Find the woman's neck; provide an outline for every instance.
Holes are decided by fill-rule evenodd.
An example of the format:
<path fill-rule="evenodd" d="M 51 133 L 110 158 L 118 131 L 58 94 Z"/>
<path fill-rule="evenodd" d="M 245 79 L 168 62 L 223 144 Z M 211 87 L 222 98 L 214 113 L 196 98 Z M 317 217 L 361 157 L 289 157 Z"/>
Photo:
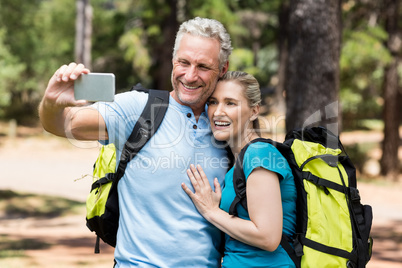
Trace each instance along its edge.
<path fill-rule="evenodd" d="M 259 135 L 253 130 L 251 130 L 248 134 L 244 135 L 241 139 L 237 140 L 234 140 L 229 144 L 232 152 L 235 157 L 240 153 L 241 149 L 245 146 L 251 141 L 257 138 L 259 138 Z"/>

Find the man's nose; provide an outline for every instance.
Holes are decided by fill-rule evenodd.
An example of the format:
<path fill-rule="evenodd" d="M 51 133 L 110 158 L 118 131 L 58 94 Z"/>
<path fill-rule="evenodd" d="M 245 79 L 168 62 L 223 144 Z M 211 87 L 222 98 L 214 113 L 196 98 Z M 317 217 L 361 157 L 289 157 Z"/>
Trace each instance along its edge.
<path fill-rule="evenodd" d="M 191 66 L 187 71 L 185 77 L 188 83 L 189 82 L 193 82 L 197 81 L 198 77 L 198 72 L 196 67 L 195 66 Z"/>

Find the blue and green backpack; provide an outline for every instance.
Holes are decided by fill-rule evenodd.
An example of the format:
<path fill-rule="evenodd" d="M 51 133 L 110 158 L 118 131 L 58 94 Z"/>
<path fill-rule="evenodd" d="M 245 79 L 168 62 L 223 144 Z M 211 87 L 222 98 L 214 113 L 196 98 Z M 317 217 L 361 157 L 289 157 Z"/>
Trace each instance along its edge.
<path fill-rule="evenodd" d="M 336 267 L 359 268 L 365 267 L 371 256 L 373 242 L 370 233 L 373 215 L 371 205 L 362 205 L 356 183 L 356 170 L 338 137 L 323 127 L 312 127 L 289 132 L 286 136 L 284 143 L 280 143 L 267 139 L 259 138 L 251 142 L 266 142 L 274 145 L 287 160 L 294 176 L 297 193 L 296 235 L 292 238 L 282 234 L 281 246 L 285 249 L 297 267 Z M 241 204 L 247 211 L 246 182 L 243 168 L 243 158 L 248 145 L 243 148 L 238 157 L 235 164 L 233 182 L 236 195 L 229 212 L 232 216 L 237 214 L 236 205 Z"/>
<path fill-rule="evenodd" d="M 138 83 L 132 90 L 148 92 L 149 96 L 146 105 L 131 134 L 125 144 L 121 154 L 119 164 L 116 166 L 116 149 L 114 144 L 109 144 L 101 147 L 100 152 L 94 166 L 93 175 L 94 181 L 91 188 L 90 193 L 87 197 L 86 206 L 87 211 L 86 216 L 86 224 L 89 229 L 97 234 L 95 249 L 95 253 L 99 253 L 99 243 L 100 239 L 111 246 L 115 247 L 119 218 L 119 209 L 117 185 L 119 181 L 123 176 L 128 162 L 134 158 L 157 130 L 163 119 L 168 107 L 169 99 L 169 92 L 161 90 L 146 90 Z"/>

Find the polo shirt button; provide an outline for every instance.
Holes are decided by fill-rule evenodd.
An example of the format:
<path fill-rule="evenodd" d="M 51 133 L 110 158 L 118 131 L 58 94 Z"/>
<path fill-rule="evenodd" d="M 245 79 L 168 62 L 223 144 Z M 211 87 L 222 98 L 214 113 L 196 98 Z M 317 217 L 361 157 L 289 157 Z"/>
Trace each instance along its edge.
<path fill-rule="evenodd" d="M 193 129 L 197 129 L 197 125 L 193 125 Z"/>
<path fill-rule="evenodd" d="M 187 113 L 187 117 L 190 118 L 191 117 L 191 113 Z"/>

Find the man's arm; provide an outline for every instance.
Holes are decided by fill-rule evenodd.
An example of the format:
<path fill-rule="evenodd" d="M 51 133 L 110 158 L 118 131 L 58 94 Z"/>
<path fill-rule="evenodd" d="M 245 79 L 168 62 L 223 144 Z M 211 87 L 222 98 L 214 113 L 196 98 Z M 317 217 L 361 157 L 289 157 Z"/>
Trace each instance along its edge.
<path fill-rule="evenodd" d="M 108 139 L 106 125 L 103 118 L 97 110 L 88 106 L 86 101 L 76 101 L 74 97 L 74 81 L 82 74 L 91 72 L 81 64 L 70 63 L 68 66 L 64 65 L 58 69 L 52 77 L 49 82 L 43 98 L 39 106 L 39 114 L 40 120 L 45 130 L 58 136 L 78 139 L 79 140 L 104 140 Z"/>

